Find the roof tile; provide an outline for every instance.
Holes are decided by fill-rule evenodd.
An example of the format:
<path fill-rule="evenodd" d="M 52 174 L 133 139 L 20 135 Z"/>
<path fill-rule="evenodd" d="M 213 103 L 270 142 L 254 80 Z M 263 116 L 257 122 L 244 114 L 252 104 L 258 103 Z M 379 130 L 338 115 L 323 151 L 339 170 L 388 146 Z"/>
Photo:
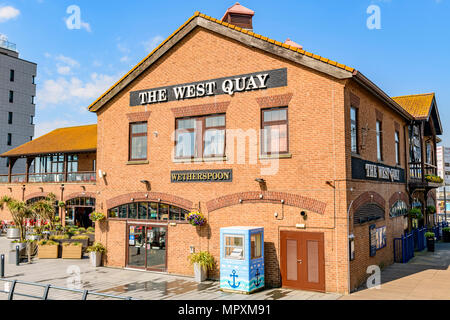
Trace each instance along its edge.
<path fill-rule="evenodd" d="M 93 125 L 63 128 L 57 129 L 47 134 L 2 154 L 1 157 L 17 157 L 30 155 L 47 154 L 60 153 L 79 152 L 97 150 L 97 124 Z"/>
<path fill-rule="evenodd" d="M 405 96 L 391 97 L 396 102 L 405 110 L 414 117 L 419 118 L 426 118 L 429 116 L 430 110 L 432 106 L 435 95 L 434 93 L 425 94 L 409 95 Z"/>

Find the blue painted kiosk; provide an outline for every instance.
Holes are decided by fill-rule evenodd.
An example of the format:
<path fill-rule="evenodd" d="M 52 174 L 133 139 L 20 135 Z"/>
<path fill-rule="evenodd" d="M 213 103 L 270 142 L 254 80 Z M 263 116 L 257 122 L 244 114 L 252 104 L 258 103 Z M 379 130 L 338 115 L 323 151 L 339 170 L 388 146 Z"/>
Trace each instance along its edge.
<path fill-rule="evenodd" d="M 260 227 L 228 227 L 226 228 L 221 228 L 220 235 L 220 287 L 222 291 L 249 294 L 264 288 L 264 228 Z"/>

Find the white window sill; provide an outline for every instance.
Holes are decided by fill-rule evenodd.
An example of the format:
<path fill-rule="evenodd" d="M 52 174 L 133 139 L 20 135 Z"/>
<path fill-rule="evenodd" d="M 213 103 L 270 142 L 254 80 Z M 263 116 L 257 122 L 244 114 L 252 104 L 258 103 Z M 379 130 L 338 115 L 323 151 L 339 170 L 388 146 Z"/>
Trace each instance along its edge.
<path fill-rule="evenodd" d="M 226 157 L 216 157 L 212 158 L 203 158 L 185 159 L 173 159 L 172 161 L 175 163 L 192 163 L 211 162 L 223 162 L 228 160 L 228 158 Z"/>
<path fill-rule="evenodd" d="M 290 153 L 285 153 L 287 154 L 282 154 L 264 155 L 260 155 L 259 158 L 261 160 L 280 159 L 288 159 L 292 158 L 292 154 Z"/>

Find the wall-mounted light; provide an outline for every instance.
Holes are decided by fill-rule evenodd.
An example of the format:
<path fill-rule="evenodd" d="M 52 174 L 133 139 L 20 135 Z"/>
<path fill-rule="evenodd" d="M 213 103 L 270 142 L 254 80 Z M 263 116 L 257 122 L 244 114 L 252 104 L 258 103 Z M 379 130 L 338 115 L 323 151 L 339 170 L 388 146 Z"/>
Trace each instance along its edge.
<path fill-rule="evenodd" d="M 99 170 L 98 173 L 101 179 L 102 178 L 106 176 L 106 172 L 105 172 L 101 170 Z"/>
<path fill-rule="evenodd" d="M 156 131 L 153 132 L 153 133 L 155 137 L 158 137 L 159 135 L 160 134 Z"/>
<path fill-rule="evenodd" d="M 149 189 L 150 187 L 150 182 L 147 180 L 141 180 L 140 182 L 146 185 L 146 188 Z"/>
<path fill-rule="evenodd" d="M 40 191 L 43 192 L 44 192 L 44 191 L 43 187 L 39 187 Z"/>
<path fill-rule="evenodd" d="M 260 178 L 256 178 L 255 181 L 262 184 L 266 183 L 266 181 L 264 179 Z"/>
<path fill-rule="evenodd" d="M 284 204 L 285 202 L 286 201 L 282 199 L 281 202 L 281 204 Z"/>
<path fill-rule="evenodd" d="M 307 219 L 307 215 L 306 211 L 302 211 L 300 214 L 303 218 L 305 221 Z"/>

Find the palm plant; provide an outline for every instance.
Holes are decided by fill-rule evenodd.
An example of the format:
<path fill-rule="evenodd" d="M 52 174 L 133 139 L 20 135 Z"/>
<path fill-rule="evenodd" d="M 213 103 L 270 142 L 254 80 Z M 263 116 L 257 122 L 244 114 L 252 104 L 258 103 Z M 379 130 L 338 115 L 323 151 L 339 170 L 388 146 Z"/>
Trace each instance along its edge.
<path fill-rule="evenodd" d="M 54 230 L 55 226 L 55 209 L 54 204 L 56 196 L 52 194 L 49 194 L 46 198 L 36 202 L 35 203 L 31 205 L 31 209 L 35 214 L 36 216 L 40 217 L 40 218 L 48 221 L 49 223 L 50 230 Z"/>
<path fill-rule="evenodd" d="M 34 218 L 34 213 L 32 209 L 25 202 L 16 200 L 8 196 L 4 196 L 4 197 L 0 199 L 0 208 L 2 211 L 5 205 L 6 205 L 10 212 L 15 225 L 19 228 L 20 232 L 20 242 L 25 242 L 25 236 L 26 230 L 24 225 L 27 218 Z"/>

